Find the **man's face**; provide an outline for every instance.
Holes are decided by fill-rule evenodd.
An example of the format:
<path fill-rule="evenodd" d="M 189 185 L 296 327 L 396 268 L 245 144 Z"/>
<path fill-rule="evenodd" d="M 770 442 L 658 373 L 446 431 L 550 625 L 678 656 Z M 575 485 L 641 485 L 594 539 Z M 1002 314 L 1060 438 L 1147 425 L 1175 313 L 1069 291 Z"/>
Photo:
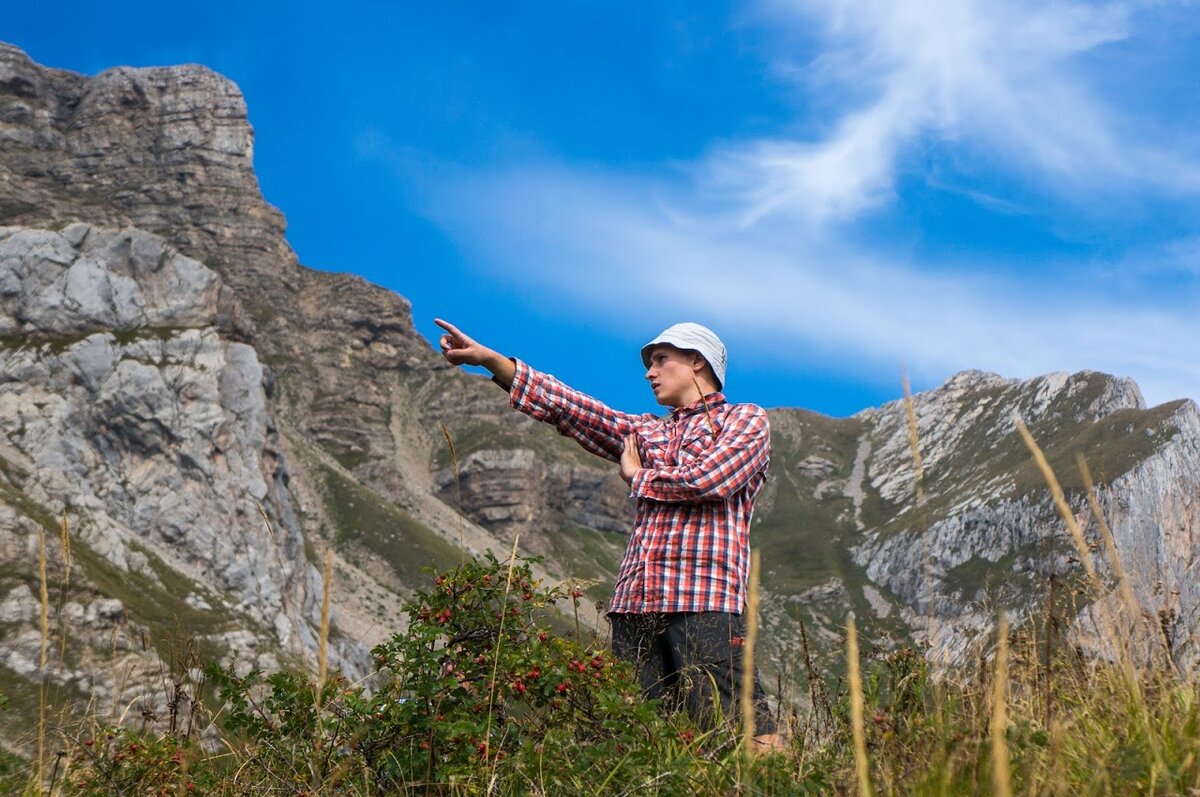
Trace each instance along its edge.
<path fill-rule="evenodd" d="M 694 352 L 686 352 L 668 345 L 658 345 L 651 350 L 649 367 L 645 375 L 650 384 L 658 403 L 665 406 L 676 407 L 688 404 L 700 398 L 695 383 L 698 370 L 704 368 L 704 359 Z"/>

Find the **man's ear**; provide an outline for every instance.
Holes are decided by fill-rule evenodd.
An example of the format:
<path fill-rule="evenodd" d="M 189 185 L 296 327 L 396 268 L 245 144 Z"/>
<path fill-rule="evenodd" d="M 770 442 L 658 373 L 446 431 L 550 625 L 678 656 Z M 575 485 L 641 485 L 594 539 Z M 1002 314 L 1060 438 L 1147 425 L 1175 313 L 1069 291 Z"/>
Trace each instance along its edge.
<path fill-rule="evenodd" d="M 697 352 L 693 352 L 693 361 L 692 366 L 694 373 L 698 376 L 703 372 L 708 363 L 704 356 Z"/>

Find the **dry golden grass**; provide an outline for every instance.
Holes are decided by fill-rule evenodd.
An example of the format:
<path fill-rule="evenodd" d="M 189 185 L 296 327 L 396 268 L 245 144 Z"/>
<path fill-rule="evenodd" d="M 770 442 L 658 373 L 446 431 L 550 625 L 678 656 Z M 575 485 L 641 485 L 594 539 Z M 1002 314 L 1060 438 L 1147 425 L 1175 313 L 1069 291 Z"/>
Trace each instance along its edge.
<path fill-rule="evenodd" d="M 760 553 L 756 550 L 751 553 L 748 599 L 745 610 L 746 624 L 746 634 L 743 641 L 742 660 L 742 676 L 740 702 L 740 713 L 743 731 L 743 752 L 747 759 L 751 759 L 755 753 L 756 746 L 755 739 L 756 735 L 754 701 L 755 646 L 758 632 L 759 581 L 760 575 Z"/>
<path fill-rule="evenodd" d="M 334 567 L 334 555 L 332 549 L 326 551 L 322 583 L 322 599 L 320 621 L 318 653 L 318 694 L 325 683 L 327 675 L 328 657 L 328 646 L 330 630 L 330 613 L 333 575 Z"/>
<path fill-rule="evenodd" d="M 862 797 L 868 797 L 872 794 L 870 775 L 870 765 L 867 755 L 866 745 L 863 688 L 857 630 L 854 615 L 850 614 L 847 621 L 847 673 L 850 703 L 850 720 L 852 736 L 857 788 L 857 793 Z"/>
<path fill-rule="evenodd" d="M 40 638 L 39 667 L 39 711 L 37 737 L 36 781 L 39 785 L 45 781 L 45 755 L 48 675 L 47 671 L 49 635 L 49 603 L 45 527 L 39 527 L 38 548 L 38 565 L 40 584 L 40 607 L 39 616 Z"/>
<path fill-rule="evenodd" d="M 1009 630 L 1007 616 L 1001 612 L 998 623 L 998 638 L 995 656 L 990 733 L 991 741 L 992 780 L 993 792 L 998 797 L 1011 797 L 1012 791 L 1010 773 L 1010 764 L 1006 738 L 1009 723 L 1007 708 L 1007 689 L 1009 680 L 1008 665 L 1008 638 Z"/>

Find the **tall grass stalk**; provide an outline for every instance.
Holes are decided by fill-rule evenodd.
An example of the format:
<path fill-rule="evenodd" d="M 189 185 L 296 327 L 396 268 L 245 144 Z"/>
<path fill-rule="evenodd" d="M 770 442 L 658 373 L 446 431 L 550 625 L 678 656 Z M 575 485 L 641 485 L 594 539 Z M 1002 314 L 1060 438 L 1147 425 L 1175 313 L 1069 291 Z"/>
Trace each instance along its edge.
<path fill-rule="evenodd" d="M 1095 608 L 1097 617 L 1104 622 L 1103 632 L 1116 660 L 1133 710 L 1139 720 L 1154 759 L 1155 768 L 1152 772 L 1152 781 L 1157 771 L 1165 766 L 1157 735 L 1154 730 L 1139 680 L 1127 647 L 1120 638 L 1107 603 L 1104 599 L 1105 591 L 1094 564 L 1087 541 L 1066 499 L 1060 484 L 1044 453 L 1021 418 L 1014 415 L 1015 426 L 1030 451 L 1049 488 L 1060 515 L 1063 519 L 1096 596 Z"/>
<path fill-rule="evenodd" d="M 864 703 L 858 641 L 854 614 L 852 612 L 847 619 L 847 665 L 850 694 L 851 722 L 858 791 L 859 797 L 872 797 L 871 785 L 865 738 L 864 713 Z"/>
<path fill-rule="evenodd" d="M 260 501 L 256 503 L 264 523 L 275 562 L 281 576 L 287 572 L 282 551 L 279 545 L 273 524 L 270 519 L 265 507 Z M 301 622 L 293 601 L 289 599 L 289 592 L 287 588 L 280 591 L 280 601 L 285 614 L 288 618 L 292 629 L 293 637 L 298 647 L 302 638 L 301 629 Z"/>
<path fill-rule="evenodd" d="M 743 745 L 745 757 L 749 760 L 755 755 L 756 737 L 754 702 L 754 683 L 755 649 L 758 627 L 759 584 L 760 572 L 760 551 L 754 550 L 751 554 L 748 595 L 746 609 L 746 632 L 743 640 L 741 694 L 740 698 L 743 733 Z"/>
<path fill-rule="evenodd" d="M 707 401 L 703 390 L 699 384 L 698 380 L 693 375 L 693 383 L 699 395 L 711 433 L 716 437 L 717 433 L 717 429 L 713 420 L 710 407 Z"/>
<path fill-rule="evenodd" d="M 329 548 L 326 552 L 322 586 L 322 600 L 320 622 L 320 631 L 318 653 L 318 700 L 327 677 L 328 652 L 328 645 L 330 630 L 330 612 L 334 558 L 333 550 Z"/>
<path fill-rule="evenodd" d="M 38 563 L 40 583 L 40 610 L 39 614 L 40 630 L 39 674 L 39 713 L 37 739 L 36 782 L 39 792 L 44 779 L 46 722 L 47 702 L 47 673 L 49 630 L 49 605 L 45 526 L 39 526 L 38 549 Z"/>
<path fill-rule="evenodd" d="M 1130 586 L 1129 580 L 1116 547 L 1114 537 L 1102 511 L 1089 467 L 1082 454 L 1078 454 L 1076 459 L 1083 481 L 1091 510 L 1096 521 L 1109 559 L 1118 583 L 1119 590 L 1131 623 L 1136 623 L 1140 615 L 1138 604 Z"/>
<path fill-rule="evenodd" d="M 1001 611 L 998 622 L 998 640 L 995 655 L 995 669 L 993 683 L 990 727 L 993 794 L 999 797 L 1011 797 L 1012 792 L 1006 735 L 1008 726 L 1007 698 L 1006 694 L 1008 683 L 1008 637 L 1009 631 L 1007 615 Z"/>
<path fill-rule="evenodd" d="M 923 483 L 923 459 L 920 451 L 917 421 L 911 389 L 907 373 L 902 373 L 902 382 L 908 433 L 908 438 L 915 469 L 915 495 L 919 507 L 924 507 L 926 498 Z"/>
<path fill-rule="evenodd" d="M 1096 606 L 1102 609 L 1104 605 L 1103 598 L 1105 590 L 1092 559 L 1090 548 L 1057 478 L 1041 449 L 1022 419 L 1016 417 L 1015 422 L 1017 429 L 1030 452 L 1050 489 L 1055 505 L 1064 521 L 1079 558 L 1084 567 L 1088 579 L 1094 589 L 1097 601 Z M 1104 632 L 1115 656 L 1124 659 L 1124 648 L 1107 612 L 1097 611 L 1105 621 Z"/>
<path fill-rule="evenodd" d="M 484 762 L 491 767 L 492 773 L 489 779 L 489 794 L 495 781 L 495 770 L 498 763 L 498 758 L 493 758 L 493 752 L 490 744 L 496 692 L 498 685 L 496 681 L 503 637 L 505 622 L 507 618 L 507 611 L 502 611 L 499 623 L 499 627 L 494 652 L 490 686 L 488 692 L 489 697 L 487 718 L 484 737 Z M 513 573 L 516 563 L 516 555 L 520 536 L 519 532 L 515 537 L 510 555 L 505 588 L 503 606 L 507 607 L 508 600 L 513 582 Z"/>
<path fill-rule="evenodd" d="M 440 429 L 447 445 L 455 476 L 456 498 L 458 513 L 458 522 L 460 566 L 465 562 L 465 547 L 463 543 L 463 526 L 464 522 L 460 465 L 453 440 L 449 430 L 445 423 L 440 422 Z"/>
<path fill-rule="evenodd" d="M 926 607 L 926 640 L 931 645 L 935 632 L 935 608 L 931 543 L 928 532 L 929 528 L 927 498 L 923 482 L 924 476 L 923 458 L 921 454 L 919 432 L 910 383 L 906 371 L 902 371 L 902 383 L 909 444 L 914 467 L 914 488 L 923 546 L 923 571 Z"/>
<path fill-rule="evenodd" d="M 63 563 L 63 572 L 60 587 L 58 606 L 60 645 L 60 666 L 65 660 L 67 640 L 67 631 L 66 624 L 61 621 L 62 611 L 70 585 L 72 558 L 68 519 L 65 509 L 61 515 L 60 536 L 60 552 Z"/>

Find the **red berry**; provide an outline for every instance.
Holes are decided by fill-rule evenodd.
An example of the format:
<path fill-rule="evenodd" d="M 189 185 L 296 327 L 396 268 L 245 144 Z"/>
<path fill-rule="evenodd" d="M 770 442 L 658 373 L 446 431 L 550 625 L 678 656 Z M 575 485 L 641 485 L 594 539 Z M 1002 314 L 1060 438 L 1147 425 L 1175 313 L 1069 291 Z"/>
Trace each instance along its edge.
<path fill-rule="evenodd" d="M 576 589 L 571 592 L 572 598 L 576 599 L 581 598 L 583 594 L 582 590 Z"/>
<path fill-rule="evenodd" d="M 564 693 L 568 690 L 568 684 L 565 682 L 561 682 L 556 686 L 556 690 L 559 694 Z"/>
<path fill-rule="evenodd" d="M 548 633 L 544 632 L 539 632 L 538 637 L 539 641 L 545 642 L 548 638 Z"/>

